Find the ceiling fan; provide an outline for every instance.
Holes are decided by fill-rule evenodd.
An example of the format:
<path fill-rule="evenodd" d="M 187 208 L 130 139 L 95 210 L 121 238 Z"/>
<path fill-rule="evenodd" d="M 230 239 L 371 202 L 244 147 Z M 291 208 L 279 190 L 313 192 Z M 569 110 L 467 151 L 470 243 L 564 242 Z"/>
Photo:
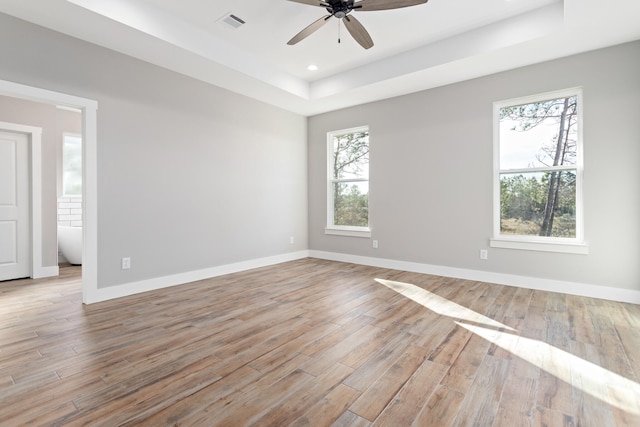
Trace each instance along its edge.
<path fill-rule="evenodd" d="M 294 45 L 309 36 L 323 26 L 332 17 L 342 20 L 351 36 L 365 49 L 371 48 L 374 44 L 372 38 L 364 27 L 351 13 L 355 11 L 372 11 L 394 9 L 418 5 L 426 3 L 429 0 L 362 0 L 358 1 L 352 0 L 288 0 L 295 2 L 325 8 L 329 14 L 317 20 L 294 36 L 287 44 Z"/>

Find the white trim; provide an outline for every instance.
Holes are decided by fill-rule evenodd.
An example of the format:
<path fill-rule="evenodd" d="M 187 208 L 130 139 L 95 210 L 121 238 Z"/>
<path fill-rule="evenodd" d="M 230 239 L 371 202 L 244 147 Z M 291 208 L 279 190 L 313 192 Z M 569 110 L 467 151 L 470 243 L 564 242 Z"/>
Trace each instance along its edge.
<path fill-rule="evenodd" d="M 43 265 L 42 254 L 42 153 L 41 155 L 42 143 L 41 138 L 42 132 L 42 128 L 35 128 L 37 130 L 31 134 L 31 165 L 32 181 L 31 185 L 32 189 L 32 205 L 31 209 L 32 215 L 32 239 L 34 243 L 32 246 L 32 278 L 37 278 L 50 277 L 50 273 L 55 270 L 48 269 Z"/>
<path fill-rule="evenodd" d="M 83 234 L 83 255 L 82 276 L 83 302 L 91 300 L 98 290 L 97 257 L 97 113 L 98 105 L 97 101 L 7 81 L 0 80 L 0 95 L 12 97 L 61 106 L 77 108 L 83 111 Z M 50 271 L 47 267 L 46 271 Z"/>
<path fill-rule="evenodd" d="M 499 273 L 386 259 L 312 250 L 305 250 L 295 252 L 225 265 L 167 276 L 98 289 L 89 295 L 92 299 L 84 302 L 89 304 L 118 298 L 220 276 L 273 265 L 309 257 L 411 272 L 464 279 L 517 287 L 589 297 L 636 304 L 640 304 L 640 291 L 636 290 L 611 287 Z"/>
<path fill-rule="evenodd" d="M 397 270 L 477 281 L 524 288 L 616 301 L 636 304 L 640 304 L 640 290 L 619 288 L 565 281 L 524 276 L 467 269 L 410 262 L 321 251 L 310 250 L 309 257 Z"/>
<path fill-rule="evenodd" d="M 35 279 L 49 277 L 54 277 L 59 275 L 59 268 L 56 264 L 56 266 L 41 267 L 38 272 L 38 274 L 36 277 L 35 272 L 33 278 Z"/>
<path fill-rule="evenodd" d="M 82 117 L 83 125 L 83 193 L 82 197 L 83 203 L 83 261 L 82 266 L 83 288 L 83 302 L 87 305 L 98 292 L 98 184 L 97 137 L 97 101 L 88 101 L 94 104 L 84 104 Z"/>
<path fill-rule="evenodd" d="M 573 96 L 582 91 L 582 86 L 577 86 L 569 88 L 529 95 L 502 100 L 493 103 L 497 104 L 501 107 L 508 106 L 518 106 L 548 100 Z"/>
<path fill-rule="evenodd" d="M 56 105 L 56 108 L 62 110 L 78 113 L 82 113 L 82 110 L 78 108 L 71 107 L 62 105 Z"/>
<path fill-rule="evenodd" d="M 336 227 L 332 228 L 325 228 L 325 234 L 332 235 L 355 237 L 370 238 L 372 234 L 370 229 L 366 229 L 364 228 L 360 229 L 355 227 L 351 228 L 345 228 Z"/>
<path fill-rule="evenodd" d="M 358 132 L 365 132 L 369 134 L 369 125 L 356 126 L 357 127 L 327 132 L 326 155 L 326 171 L 327 195 L 326 204 L 327 210 L 325 234 L 329 234 L 356 237 L 371 237 L 370 227 L 356 227 L 338 226 L 334 224 L 333 188 L 333 184 L 337 182 L 366 182 L 369 187 L 369 195 L 370 193 L 369 178 L 370 174 L 368 173 L 367 178 L 334 179 L 332 175 L 333 161 L 333 139 L 337 136 L 345 135 Z M 368 217 L 368 222 L 370 225 L 370 217 Z M 370 197 L 368 197 L 368 204 L 370 201 Z"/>
<path fill-rule="evenodd" d="M 359 125 L 361 126 L 357 126 L 349 128 L 332 131 L 331 131 L 327 133 L 328 137 L 329 138 L 335 136 L 345 135 L 353 133 L 362 132 L 369 132 L 369 125 Z"/>
<path fill-rule="evenodd" d="M 273 265 L 305 258 L 309 256 L 308 250 L 301 251 L 284 254 L 246 261 L 177 274 L 114 286 L 99 288 L 93 293 L 89 295 L 91 299 L 84 301 L 88 304 L 124 297 L 140 293 L 156 290 L 220 276 Z"/>
<path fill-rule="evenodd" d="M 584 168 L 583 119 L 583 93 L 582 86 L 571 88 L 493 102 L 493 236 L 490 246 L 511 249 L 544 251 L 586 254 L 588 250 L 584 235 L 583 172 Z M 514 106 L 571 96 L 575 96 L 577 105 L 577 156 L 575 165 L 544 168 L 516 169 L 500 169 L 500 127 L 499 112 L 501 108 L 508 106 Z M 514 239 L 509 235 L 501 235 L 500 210 L 500 173 L 534 173 L 551 170 L 576 170 L 576 237 L 572 239 L 561 239 L 550 237 L 525 236 L 521 235 Z"/>
<path fill-rule="evenodd" d="M 42 216 L 41 212 L 42 208 L 41 149 L 41 141 L 42 129 L 38 127 L 6 122 L 0 122 L 0 130 L 4 130 L 24 134 L 28 137 L 29 150 L 30 184 L 29 183 L 31 197 L 30 204 L 30 218 L 31 250 L 30 269 L 32 278 L 41 278 L 51 276 L 42 264 Z"/>
<path fill-rule="evenodd" d="M 521 168 L 505 169 L 501 169 L 499 172 L 503 174 L 529 174 L 542 173 L 547 172 L 551 170 L 558 171 L 574 171 L 578 168 L 574 165 L 558 165 L 560 166 L 543 167 Z"/>
<path fill-rule="evenodd" d="M 519 239 L 510 239 L 502 237 L 498 239 L 490 239 L 490 247 L 509 249 L 551 252 L 588 255 L 588 245 L 585 243 L 577 243 L 571 242 L 565 243 L 557 241 L 539 241 Z"/>

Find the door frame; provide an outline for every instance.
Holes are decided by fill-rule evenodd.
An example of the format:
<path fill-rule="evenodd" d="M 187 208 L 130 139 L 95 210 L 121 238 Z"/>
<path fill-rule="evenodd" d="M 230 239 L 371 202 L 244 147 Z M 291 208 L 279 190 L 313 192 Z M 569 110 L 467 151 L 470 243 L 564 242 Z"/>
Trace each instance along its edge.
<path fill-rule="evenodd" d="M 97 183 L 97 101 L 8 81 L 0 80 L 0 95 L 49 104 L 65 106 L 80 109 L 82 113 L 83 159 L 83 245 L 82 288 L 83 302 L 87 304 L 98 301 L 98 260 L 97 253 L 98 245 L 97 238 L 98 234 L 97 207 L 98 188 Z M 41 245 L 42 236 L 41 197 L 32 196 L 33 201 L 32 212 L 40 211 L 40 218 L 32 213 L 32 229 L 37 225 L 39 231 L 38 244 L 39 250 L 32 260 L 32 266 L 36 265 L 37 260 L 42 263 Z M 38 157 L 40 164 L 32 164 L 32 174 L 37 173 L 39 177 L 32 180 L 41 184 L 41 157 Z M 41 266 L 37 273 L 52 273 Z M 36 240 L 35 231 L 32 239 Z"/>
<path fill-rule="evenodd" d="M 25 134 L 28 139 L 28 162 L 30 170 L 29 179 L 30 205 L 28 222 L 29 220 L 31 253 L 30 260 L 30 277 L 34 278 L 40 278 L 58 275 L 58 267 L 44 267 L 42 264 L 42 203 L 41 156 L 41 141 L 42 129 L 38 127 L 6 122 L 0 122 L 0 130 L 16 133 Z"/>

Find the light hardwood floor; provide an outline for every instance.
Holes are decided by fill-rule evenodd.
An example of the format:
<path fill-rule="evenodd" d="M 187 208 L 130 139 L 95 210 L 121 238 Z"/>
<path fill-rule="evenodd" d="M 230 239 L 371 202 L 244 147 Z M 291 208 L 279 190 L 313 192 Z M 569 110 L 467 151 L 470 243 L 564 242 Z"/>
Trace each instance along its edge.
<path fill-rule="evenodd" d="M 60 278 L 0 282 L 0 426 L 43 425 L 126 426 L 130 425 L 275 426 L 565 426 L 640 426 L 640 306 L 497 285 L 311 259 L 305 259 L 83 307 L 78 267 L 62 268 Z"/>

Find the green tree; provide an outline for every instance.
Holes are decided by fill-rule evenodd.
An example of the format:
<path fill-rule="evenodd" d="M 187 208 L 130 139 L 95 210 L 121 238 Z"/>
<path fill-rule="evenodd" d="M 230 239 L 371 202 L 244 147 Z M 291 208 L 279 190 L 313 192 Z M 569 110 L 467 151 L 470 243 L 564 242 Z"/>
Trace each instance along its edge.
<path fill-rule="evenodd" d="M 527 178 L 522 174 L 503 177 L 500 182 L 501 188 L 501 218 L 516 218 L 525 221 L 530 221 L 539 222 L 544 205 L 543 185 L 534 177 Z"/>
<path fill-rule="evenodd" d="M 361 193 L 357 185 L 349 185 L 345 183 L 335 183 L 334 196 L 334 223 L 338 225 L 359 226 L 366 227 L 368 224 L 368 199 L 367 194 Z"/>
<path fill-rule="evenodd" d="M 333 192 L 334 224 L 350 226 L 368 226 L 368 192 L 362 192 L 360 187 L 368 188 L 369 137 L 368 132 L 355 132 L 335 136 L 333 140 L 332 163 Z M 355 182 L 348 181 L 355 180 Z"/>
<path fill-rule="evenodd" d="M 576 163 L 576 144 L 575 135 L 577 131 L 577 97 L 574 96 L 504 108 L 500 109 L 500 119 L 510 119 L 517 123 L 516 130 L 524 132 L 549 121 L 555 122 L 558 128 L 553 140 L 543 144 L 540 153 L 536 158 L 542 167 L 553 167 Z M 553 170 L 545 173 L 546 195 L 539 235 L 544 236 L 549 236 L 553 235 L 555 215 L 559 212 L 561 204 L 565 205 L 572 199 L 567 193 L 568 188 L 574 190 L 573 202 L 575 207 L 575 174 L 567 173 L 567 171 Z"/>
<path fill-rule="evenodd" d="M 349 177 L 361 176 L 368 164 L 369 146 L 369 137 L 368 132 L 356 132 L 335 136 L 333 143 L 333 157 L 332 161 L 333 167 L 333 179 L 339 179 Z"/>

